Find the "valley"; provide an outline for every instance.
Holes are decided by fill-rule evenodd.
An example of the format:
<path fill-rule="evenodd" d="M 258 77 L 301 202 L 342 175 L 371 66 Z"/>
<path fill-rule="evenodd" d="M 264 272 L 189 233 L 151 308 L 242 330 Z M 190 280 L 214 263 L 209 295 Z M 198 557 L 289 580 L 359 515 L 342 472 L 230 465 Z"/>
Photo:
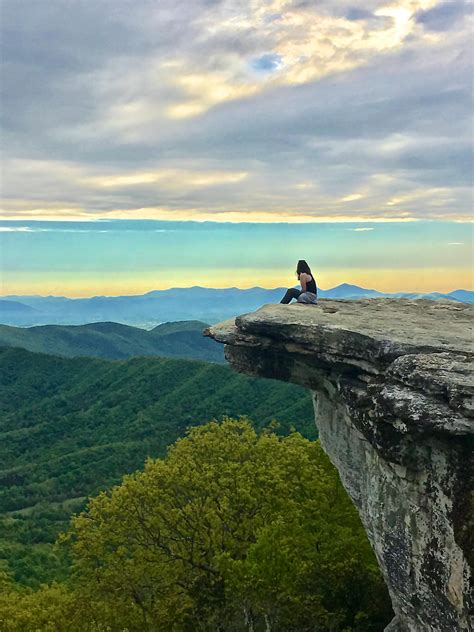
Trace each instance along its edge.
<path fill-rule="evenodd" d="M 68 358 L 31 352 L 16 348 L 1 348 L 0 356 L 0 555 L 15 580 L 32 586 L 63 577 L 67 572 L 68 564 L 63 553 L 53 545 L 59 533 L 67 528 L 71 514 L 83 509 L 87 498 L 118 484 L 124 475 L 142 468 L 147 458 L 164 456 L 169 445 L 185 434 L 188 427 L 229 416 L 249 416 L 257 429 L 271 428 L 280 434 L 288 434 L 293 427 L 309 438 L 316 438 L 311 397 L 302 387 L 238 375 L 225 366 L 213 363 L 156 357 L 139 357 L 116 361 L 93 358 Z"/>

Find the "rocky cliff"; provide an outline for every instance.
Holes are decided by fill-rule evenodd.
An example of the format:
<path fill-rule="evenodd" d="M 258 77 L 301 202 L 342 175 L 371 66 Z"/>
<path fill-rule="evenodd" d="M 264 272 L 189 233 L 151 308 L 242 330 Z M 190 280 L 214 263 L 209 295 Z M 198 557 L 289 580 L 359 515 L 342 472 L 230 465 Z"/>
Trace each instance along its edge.
<path fill-rule="evenodd" d="M 387 630 L 411 632 L 473 630 L 471 580 L 473 546 L 473 442 L 474 418 L 472 372 L 474 355 L 472 329 L 473 307 L 462 303 L 381 299 L 350 301 L 321 301 L 317 306 L 267 305 L 257 311 L 212 327 L 208 334 L 225 345 L 225 356 L 237 371 L 297 383 L 313 390 L 317 425 L 323 447 L 339 471 L 343 483 L 359 511 L 388 585 L 396 617 Z"/>

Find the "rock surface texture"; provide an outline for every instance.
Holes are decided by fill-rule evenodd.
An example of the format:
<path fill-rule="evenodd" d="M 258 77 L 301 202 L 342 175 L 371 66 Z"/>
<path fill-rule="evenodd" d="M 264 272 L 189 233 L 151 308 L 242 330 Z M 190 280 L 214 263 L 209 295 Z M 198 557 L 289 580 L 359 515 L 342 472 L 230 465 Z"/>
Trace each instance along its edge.
<path fill-rule="evenodd" d="M 390 631 L 425 632 L 473 630 L 471 584 L 473 548 L 473 432 L 474 420 L 472 371 L 474 355 L 472 329 L 473 306 L 449 301 L 412 301 L 404 299 L 375 299 L 354 301 L 320 301 L 317 306 L 267 305 L 257 311 L 211 327 L 207 334 L 225 345 L 226 358 L 237 371 L 297 383 L 313 390 L 317 424 L 322 445 L 340 473 L 343 484 L 357 506 L 390 591 L 396 617 L 389 627 Z"/>

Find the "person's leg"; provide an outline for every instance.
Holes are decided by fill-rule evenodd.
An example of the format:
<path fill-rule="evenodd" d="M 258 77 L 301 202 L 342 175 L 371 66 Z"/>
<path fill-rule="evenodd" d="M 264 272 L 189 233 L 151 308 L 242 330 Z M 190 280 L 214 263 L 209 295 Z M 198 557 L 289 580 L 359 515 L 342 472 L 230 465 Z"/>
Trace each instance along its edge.
<path fill-rule="evenodd" d="M 317 295 L 311 292 L 301 292 L 297 299 L 297 302 L 301 304 L 316 304 L 317 302 Z"/>
<path fill-rule="evenodd" d="M 297 299 L 300 295 L 302 292 L 296 288 L 292 288 L 288 289 L 285 295 L 280 302 L 282 304 L 288 304 L 290 303 L 292 299 Z"/>

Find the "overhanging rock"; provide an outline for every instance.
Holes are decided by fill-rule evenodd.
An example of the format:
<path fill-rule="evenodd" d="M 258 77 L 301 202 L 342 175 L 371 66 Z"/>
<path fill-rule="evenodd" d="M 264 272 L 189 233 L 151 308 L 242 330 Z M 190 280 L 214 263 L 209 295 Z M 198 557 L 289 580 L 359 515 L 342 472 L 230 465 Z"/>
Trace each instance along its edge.
<path fill-rule="evenodd" d="M 313 390 L 318 430 L 323 447 L 339 471 L 343 483 L 359 511 L 388 586 L 396 617 L 389 630 L 416 632 L 450 632 L 473 629 L 471 584 L 473 550 L 474 494 L 472 490 L 474 412 L 472 375 L 474 352 L 472 325 L 473 306 L 449 301 L 412 301 L 404 299 L 374 299 L 354 301 L 321 301 L 317 306 L 267 305 L 257 311 L 211 327 L 207 334 L 225 345 L 226 358 L 237 371 L 296 383 Z"/>

